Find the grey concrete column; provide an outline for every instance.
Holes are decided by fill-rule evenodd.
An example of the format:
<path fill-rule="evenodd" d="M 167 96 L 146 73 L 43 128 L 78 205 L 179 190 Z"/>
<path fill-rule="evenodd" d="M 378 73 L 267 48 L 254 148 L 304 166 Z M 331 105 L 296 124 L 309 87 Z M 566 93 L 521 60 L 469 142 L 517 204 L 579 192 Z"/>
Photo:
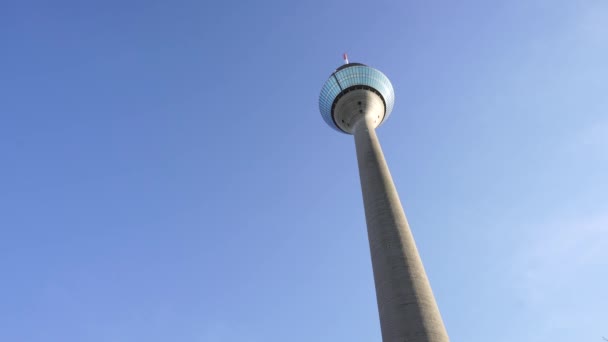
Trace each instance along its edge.
<path fill-rule="evenodd" d="M 372 116 L 368 115 L 358 120 L 354 128 L 354 133 L 360 177 L 364 203 L 376 292 L 383 342 L 449 342 L 448 337 L 434 297 L 411 232 L 374 128 L 375 126 Z"/>

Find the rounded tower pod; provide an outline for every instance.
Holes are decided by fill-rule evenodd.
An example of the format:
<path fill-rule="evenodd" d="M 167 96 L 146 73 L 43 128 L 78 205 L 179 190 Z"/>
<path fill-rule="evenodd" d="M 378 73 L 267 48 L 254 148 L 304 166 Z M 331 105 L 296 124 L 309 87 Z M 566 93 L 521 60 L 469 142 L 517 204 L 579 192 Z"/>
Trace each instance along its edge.
<path fill-rule="evenodd" d="M 449 339 L 395 187 L 383 154 L 375 129 L 387 119 L 393 108 L 394 102 L 394 90 L 388 78 L 378 70 L 359 63 L 350 63 L 342 66 L 333 73 L 322 88 L 319 100 L 319 106 L 322 117 L 329 126 L 341 132 L 354 135 L 367 227 L 383 342 L 448 342 Z"/>
<path fill-rule="evenodd" d="M 369 116 L 373 119 L 374 129 L 387 119 L 394 106 L 394 90 L 388 78 L 378 70 L 360 63 L 343 64 L 331 75 L 322 88 L 319 100 L 319 108 L 324 121 L 331 127 L 343 133 L 354 134 L 354 126 L 362 117 Z"/>

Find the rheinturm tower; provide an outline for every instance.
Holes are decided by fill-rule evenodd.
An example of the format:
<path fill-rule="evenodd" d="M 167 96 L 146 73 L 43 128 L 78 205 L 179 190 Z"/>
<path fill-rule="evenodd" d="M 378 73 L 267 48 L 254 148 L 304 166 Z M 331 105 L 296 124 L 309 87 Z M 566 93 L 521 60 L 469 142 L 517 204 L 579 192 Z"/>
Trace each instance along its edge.
<path fill-rule="evenodd" d="M 319 100 L 319 106 L 322 117 L 329 126 L 342 133 L 354 135 L 368 234 L 382 337 L 383 342 L 447 342 L 449 339 L 411 232 L 376 133 L 376 128 L 386 120 L 393 109 L 394 101 L 394 92 L 391 82 L 382 72 L 360 63 L 349 63 L 345 56 L 346 63 L 333 72 L 322 88 Z"/>

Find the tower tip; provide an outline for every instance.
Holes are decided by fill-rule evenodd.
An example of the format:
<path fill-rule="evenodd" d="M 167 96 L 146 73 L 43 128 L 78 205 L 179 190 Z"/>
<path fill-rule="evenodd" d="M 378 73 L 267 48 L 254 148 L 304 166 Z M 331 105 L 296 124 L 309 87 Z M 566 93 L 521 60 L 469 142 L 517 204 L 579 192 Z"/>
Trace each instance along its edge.
<path fill-rule="evenodd" d="M 344 64 L 349 64 L 348 56 L 347 53 L 345 53 L 343 54 Z"/>

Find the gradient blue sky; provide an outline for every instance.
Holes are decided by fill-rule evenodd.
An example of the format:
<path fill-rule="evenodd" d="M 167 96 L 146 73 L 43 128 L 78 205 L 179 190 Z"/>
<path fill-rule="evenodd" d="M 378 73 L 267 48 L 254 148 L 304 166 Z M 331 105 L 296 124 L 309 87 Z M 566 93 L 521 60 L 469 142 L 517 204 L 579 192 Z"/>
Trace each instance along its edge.
<path fill-rule="evenodd" d="M 347 50 L 352 60 L 379 68 L 393 81 L 397 102 L 391 118 L 378 132 L 452 341 L 483 342 L 600 341 L 608 332 L 608 2 L 599 0 L 439 1 L 97 1 L 24 1 L 0 3 L 0 338 L 1 342 L 100 342 L 147 341 L 240 342 L 381 341 L 353 140 L 326 127 L 317 111 L 319 89 Z"/>

